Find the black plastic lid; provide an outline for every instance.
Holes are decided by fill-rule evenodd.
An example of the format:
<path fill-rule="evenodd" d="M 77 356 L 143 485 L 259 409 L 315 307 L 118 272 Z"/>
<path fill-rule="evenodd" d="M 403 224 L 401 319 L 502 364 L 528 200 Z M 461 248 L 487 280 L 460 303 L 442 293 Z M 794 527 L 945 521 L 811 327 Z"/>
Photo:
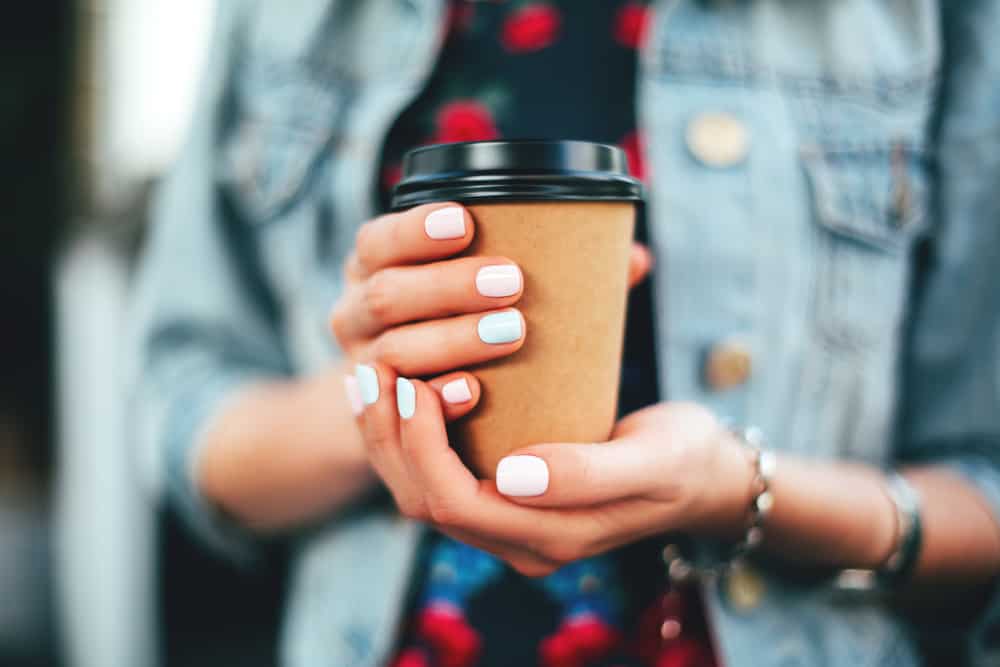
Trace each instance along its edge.
<path fill-rule="evenodd" d="M 412 150 L 404 156 L 402 179 L 394 189 L 390 208 L 397 210 L 435 201 L 548 201 L 571 200 L 614 201 L 642 201 L 642 183 L 629 175 L 624 152 L 616 146 L 580 141 L 486 141 L 429 145 Z"/>

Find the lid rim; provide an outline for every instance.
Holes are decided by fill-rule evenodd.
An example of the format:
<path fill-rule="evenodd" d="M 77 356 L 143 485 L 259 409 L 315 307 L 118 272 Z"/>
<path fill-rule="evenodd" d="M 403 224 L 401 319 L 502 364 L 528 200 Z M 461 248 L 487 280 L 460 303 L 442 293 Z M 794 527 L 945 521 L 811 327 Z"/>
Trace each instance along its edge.
<path fill-rule="evenodd" d="M 404 156 L 404 177 L 393 189 L 391 204 L 393 210 L 435 201 L 511 200 L 642 201 L 643 184 L 628 173 L 625 152 L 614 145 L 572 140 L 566 141 L 537 140 L 515 141 L 486 141 L 428 145 L 415 148 Z"/>

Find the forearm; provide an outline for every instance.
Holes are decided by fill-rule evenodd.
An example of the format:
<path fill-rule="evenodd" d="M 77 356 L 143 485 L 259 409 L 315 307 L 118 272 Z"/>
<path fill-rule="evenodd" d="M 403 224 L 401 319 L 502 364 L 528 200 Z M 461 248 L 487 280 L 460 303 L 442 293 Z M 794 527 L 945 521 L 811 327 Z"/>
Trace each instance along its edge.
<path fill-rule="evenodd" d="M 836 463 L 817 463 L 781 459 L 771 488 L 776 502 L 767 523 L 765 549 L 790 560 L 843 568 L 877 568 L 882 566 L 892 550 L 895 537 L 895 509 L 886 492 L 883 475 L 874 468 L 858 464 Z M 976 490 L 958 476 L 944 469 L 922 467 L 905 469 L 902 473 L 920 493 L 923 543 L 912 581 L 913 592 L 932 593 L 943 598 L 956 597 L 980 588 L 994 579 L 1000 570 L 1000 530 L 985 503 Z"/>
<path fill-rule="evenodd" d="M 196 465 L 196 479 L 202 493 L 222 510 L 247 527 L 261 532 L 275 532 L 315 519 L 348 503 L 370 487 L 374 479 L 367 462 L 362 443 L 344 394 L 341 369 L 337 368 L 312 378 L 266 384 L 249 390 L 230 405 L 216 418 L 206 434 Z"/>

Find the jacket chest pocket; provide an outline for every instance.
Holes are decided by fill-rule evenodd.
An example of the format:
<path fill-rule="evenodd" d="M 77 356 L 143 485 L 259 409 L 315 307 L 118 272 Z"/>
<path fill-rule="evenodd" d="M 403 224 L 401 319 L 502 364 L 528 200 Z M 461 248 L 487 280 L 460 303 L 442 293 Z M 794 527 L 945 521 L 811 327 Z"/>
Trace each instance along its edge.
<path fill-rule="evenodd" d="M 815 279 L 814 318 L 818 332 L 827 344 L 837 349 L 861 351 L 895 339 L 898 335 L 907 302 L 913 247 L 930 226 L 927 156 L 905 143 L 888 143 L 872 145 L 805 145 L 801 154 L 812 197 L 812 207 L 815 220 Z"/>
<path fill-rule="evenodd" d="M 325 155 L 329 154 L 343 95 L 339 94 L 335 86 L 319 84 L 300 61 L 274 62 L 258 59 L 241 66 L 234 94 L 234 122 L 228 136 L 224 138 L 220 168 L 220 179 L 224 187 L 230 192 L 244 219 L 252 225 L 267 223 L 283 217 L 308 196 L 308 191 Z"/>

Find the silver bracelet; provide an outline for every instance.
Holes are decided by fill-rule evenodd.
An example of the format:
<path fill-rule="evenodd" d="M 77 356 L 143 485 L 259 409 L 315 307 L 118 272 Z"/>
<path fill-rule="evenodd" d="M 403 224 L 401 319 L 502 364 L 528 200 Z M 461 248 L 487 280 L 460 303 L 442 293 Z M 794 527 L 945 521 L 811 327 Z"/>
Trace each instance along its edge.
<path fill-rule="evenodd" d="M 682 557 L 676 545 L 667 545 L 663 551 L 663 559 L 668 571 L 668 576 L 672 584 L 684 584 L 696 579 L 721 577 L 740 565 L 743 558 L 759 546 L 764 536 L 764 525 L 773 507 L 774 501 L 770 488 L 776 466 L 776 458 L 774 452 L 766 448 L 766 441 L 760 428 L 752 427 L 729 428 L 729 432 L 743 444 L 755 473 L 750 487 L 753 493 L 748 508 L 748 521 L 746 531 L 740 540 L 733 546 L 728 559 L 708 566 L 696 567 Z"/>
<path fill-rule="evenodd" d="M 903 477 L 895 472 L 888 472 L 886 476 L 886 494 L 893 503 L 896 517 L 896 528 L 892 551 L 879 569 L 860 569 L 854 568 L 841 570 L 834 579 L 835 588 L 843 592 L 890 592 L 898 587 L 908 579 L 916 565 L 922 549 L 923 533 L 921 518 L 921 499 L 915 488 Z"/>

